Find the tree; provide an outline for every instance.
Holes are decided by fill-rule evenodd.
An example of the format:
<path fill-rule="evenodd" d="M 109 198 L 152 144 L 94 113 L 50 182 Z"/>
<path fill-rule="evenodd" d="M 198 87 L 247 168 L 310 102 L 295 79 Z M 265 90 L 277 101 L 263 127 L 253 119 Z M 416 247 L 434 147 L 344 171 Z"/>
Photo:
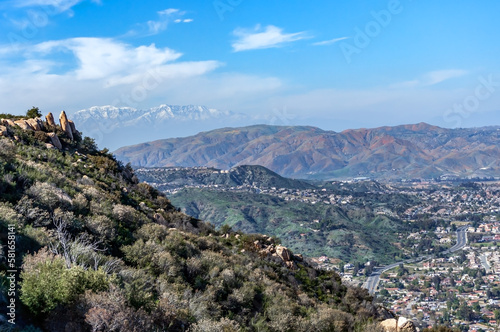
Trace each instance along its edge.
<path fill-rule="evenodd" d="M 33 106 L 30 110 L 27 111 L 26 116 L 26 117 L 31 118 L 38 118 L 42 116 L 41 112 L 40 112 L 38 107 Z"/>

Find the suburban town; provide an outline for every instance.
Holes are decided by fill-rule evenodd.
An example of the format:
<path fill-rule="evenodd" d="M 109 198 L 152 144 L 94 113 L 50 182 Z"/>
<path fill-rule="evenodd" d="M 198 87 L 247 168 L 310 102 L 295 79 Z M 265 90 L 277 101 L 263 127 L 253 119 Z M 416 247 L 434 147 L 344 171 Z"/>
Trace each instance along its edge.
<path fill-rule="evenodd" d="M 438 325 L 452 325 L 462 330 L 475 331 L 498 331 L 500 320 L 500 255 L 497 250 L 497 243 L 500 239 L 500 222 L 480 222 L 477 227 L 465 226 L 468 237 L 467 244 L 462 249 L 451 254 L 439 254 L 426 256 L 421 261 L 397 264 L 391 269 L 382 273 L 378 284 L 374 292 L 379 301 L 398 315 L 419 323 L 422 328 Z M 335 264 L 327 257 L 319 257 L 314 260 L 324 268 L 338 270 L 345 282 L 364 287 L 373 268 L 368 261 L 363 267 L 349 263 L 341 266 Z M 451 227 L 445 228 L 439 227 L 432 232 L 439 243 L 451 246 L 457 239 Z M 412 239 L 419 239 L 429 231 L 409 234 Z M 453 226 L 470 224 L 466 222 L 454 222 Z"/>

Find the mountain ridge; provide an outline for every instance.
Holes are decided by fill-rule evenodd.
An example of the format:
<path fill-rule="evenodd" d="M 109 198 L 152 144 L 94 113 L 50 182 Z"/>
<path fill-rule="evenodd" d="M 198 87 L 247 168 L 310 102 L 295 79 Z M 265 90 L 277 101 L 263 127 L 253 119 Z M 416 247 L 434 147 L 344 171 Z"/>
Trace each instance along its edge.
<path fill-rule="evenodd" d="M 120 148 L 115 153 L 122 161 L 145 167 L 178 166 L 190 167 L 203 166 L 225 169 L 247 164 L 252 165 L 261 165 L 285 177 L 330 179 L 339 178 L 349 178 L 361 176 L 379 179 L 436 178 L 448 174 L 460 177 L 488 177 L 497 176 L 500 169 L 500 132 L 497 127 L 489 127 L 462 129 L 446 129 L 424 123 L 410 125 L 345 130 L 339 133 L 309 126 L 279 126 L 257 125 L 236 128 L 228 127 L 215 130 L 202 132 L 190 137 L 165 139 Z"/>

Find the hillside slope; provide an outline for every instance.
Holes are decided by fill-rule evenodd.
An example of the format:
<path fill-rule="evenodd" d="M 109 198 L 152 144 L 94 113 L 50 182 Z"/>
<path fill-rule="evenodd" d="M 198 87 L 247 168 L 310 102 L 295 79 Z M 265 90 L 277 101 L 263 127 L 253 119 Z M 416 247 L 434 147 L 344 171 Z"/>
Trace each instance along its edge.
<path fill-rule="evenodd" d="M 372 178 L 392 179 L 409 178 L 433 178 L 448 174 L 464 177 L 485 177 L 498 176 L 500 169 L 500 131 L 495 127 L 489 127 L 473 129 L 445 129 L 422 123 L 421 124 L 369 129 L 348 130 L 338 133 L 311 127 L 285 127 L 260 125 L 240 128 L 227 128 L 201 133 L 190 137 L 161 140 L 121 148 L 115 152 L 118 159 L 139 166 L 151 167 L 184 166 L 188 167 L 203 166 L 227 169 L 241 165 L 262 165 L 283 176 L 298 178 L 315 178 L 322 179 L 355 177 L 364 176 Z"/>
<path fill-rule="evenodd" d="M 138 182 L 131 168 L 124 166 L 105 150 L 99 150 L 90 139 L 83 139 L 73 130 L 73 140 L 61 127 L 44 122 L 42 128 L 24 130 L 16 126 L 7 125 L 0 138 L 0 240 L 4 252 L 0 264 L 1 305 L 0 320 L 1 328 L 10 328 L 7 319 L 14 319 L 17 328 L 50 331 L 288 331 L 377 330 L 377 326 L 371 325 L 381 314 L 365 290 L 345 287 L 336 273 L 315 270 L 299 255 L 295 255 L 272 239 L 265 236 L 214 230 L 213 226 L 179 212 L 163 195 L 148 185 Z M 60 150 L 47 143 L 49 133 L 55 131 L 61 144 Z M 14 313 L 5 311 L 13 300 L 17 304 Z M 16 237 L 14 243 L 7 235 Z M 7 271 L 18 270 L 19 274 Z"/>
<path fill-rule="evenodd" d="M 325 182 L 309 183 L 304 181 L 284 178 L 261 166 L 236 166 L 229 171 L 210 168 L 140 168 L 135 171 L 140 180 L 148 183 L 167 194 L 174 204 L 190 215 L 210 222 L 217 227 L 228 225 L 245 232 L 273 235 L 281 239 L 284 245 L 300 252 L 309 257 L 327 256 L 349 262 L 357 261 L 361 263 L 371 260 L 382 262 L 391 262 L 400 251 L 396 244 L 401 233 L 409 230 L 410 225 L 400 220 L 394 213 L 384 214 L 378 213 L 383 206 L 395 211 L 406 210 L 415 203 L 416 198 L 407 195 L 391 193 L 386 186 L 375 182 L 339 183 Z"/>

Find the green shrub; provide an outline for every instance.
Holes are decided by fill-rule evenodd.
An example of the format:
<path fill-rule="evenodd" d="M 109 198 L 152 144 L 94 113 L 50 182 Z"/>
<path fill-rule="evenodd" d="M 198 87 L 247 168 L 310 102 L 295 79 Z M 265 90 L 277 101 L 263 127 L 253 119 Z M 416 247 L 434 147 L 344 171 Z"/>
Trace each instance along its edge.
<path fill-rule="evenodd" d="M 31 312 L 37 316 L 48 313 L 53 310 L 59 305 L 67 304 L 75 300 L 77 296 L 85 292 L 85 290 L 102 291 L 107 289 L 109 285 L 108 279 L 106 275 L 103 271 L 85 270 L 79 266 L 74 266 L 67 270 L 64 259 L 60 256 L 54 255 L 45 250 L 41 250 L 37 254 L 26 257 L 21 275 L 21 294 L 20 298 L 23 303 Z"/>

